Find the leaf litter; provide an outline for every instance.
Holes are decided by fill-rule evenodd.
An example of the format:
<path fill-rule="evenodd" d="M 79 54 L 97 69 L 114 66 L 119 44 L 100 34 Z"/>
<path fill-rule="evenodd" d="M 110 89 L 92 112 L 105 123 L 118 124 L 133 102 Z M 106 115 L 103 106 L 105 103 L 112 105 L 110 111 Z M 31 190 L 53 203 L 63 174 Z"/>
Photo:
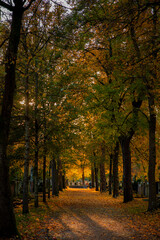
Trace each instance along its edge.
<path fill-rule="evenodd" d="M 132 239 L 141 240 L 154 240 L 160 239 L 160 209 L 153 212 L 147 212 L 147 202 L 141 200 L 141 198 L 135 199 L 131 202 L 127 203 L 123 203 L 123 197 L 113 198 L 106 193 L 102 193 L 102 194 L 91 189 L 69 189 L 69 188 L 61 192 L 59 197 L 52 197 L 48 199 L 46 204 L 42 202 L 42 196 L 38 199 L 40 200 L 39 207 L 35 210 L 33 201 L 30 204 L 30 213 L 26 215 L 22 215 L 22 206 L 15 208 L 16 220 L 17 220 L 18 230 L 23 240 L 39 240 L 43 239 L 52 240 L 79 240 L 77 239 L 96 240 L 115 240 L 113 239 L 122 240 Z"/>

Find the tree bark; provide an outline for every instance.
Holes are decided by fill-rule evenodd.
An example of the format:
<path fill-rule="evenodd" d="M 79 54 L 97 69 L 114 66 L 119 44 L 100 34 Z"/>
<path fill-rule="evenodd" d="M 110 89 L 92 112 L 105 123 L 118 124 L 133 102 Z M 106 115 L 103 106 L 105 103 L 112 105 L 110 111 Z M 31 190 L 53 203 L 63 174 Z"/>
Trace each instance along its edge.
<path fill-rule="evenodd" d="M 14 214 L 13 209 L 11 193 L 9 179 L 9 163 L 7 157 L 7 151 L 8 141 L 10 126 L 11 113 L 13 104 L 13 98 L 16 84 L 15 79 L 15 74 L 17 55 L 20 36 L 21 25 L 23 12 L 23 5 L 21 0 L 19 5 L 16 1 L 13 10 L 12 17 L 11 32 L 10 34 L 6 57 L 5 72 L 6 72 L 5 79 L 5 86 L 2 105 L 2 110 L 0 118 L 0 237 L 5 237 L 3 236 L 11 237 L 16 235 L 17 233 L 16 223 Z"/>
<path fill-rule="evenodd" d="M 38 115 L 38 73 L 35 73 L 35 160 L 34 171 L 35 185 L 34 189 L 35 193 L 35 199 L 34 204 L 37 209 L 38 205 L 38 166 L 39 150 L 39 132 Z M 37 61 L 36 64 L 37 66 Z"/>
<path fill-rule="evenodd" d="M 23 188 L 23 214 L 25 214 L 29 212 L 28 201 L 28 186 L 29 180 L 28 182 L 29 172 L 29 138 L 29 88 L 28 83 L 29 85 L 28 78 L 28 65 L 27 67 L 26 75 L 25 92 L 25 156 L 24 171 Z"/>
<path fill-rule="evenodd" d="M 100 192 L 106 192 L 106 183 L 105 168 L 105 164 L 104 166 L 105 160 L 105 143 L 103 142 L 101 146 L 102 156 L 101 155 L 100 170 Z"/>
<path fill-rule="evenodd" d="M 124 197 L 124 202 L 128 202 L 133 200 L 132 184 L 131 179 L 131 155 L 130 146 L 130 142 L 136 130 L 138 121 L 138 111 L 141 106 L 142 103 L 141 96 L 138 96 L 138 100 L 135 100 L 135 98 L 132 102 L 132 108 L 133 106 L 132 113 L 132 121 L 131 126 L 126 133 L 124 133 L 119 137 L 119 141 L 121 145 L 123 158 L 123 179 Z"/>
<path fill-rule="evenodd" d="M 94 165 L 92 162 L 91 167 L 91 187 L 94 188 L 95 186 L 94 187 L 95 178 Z"/>
<path fill-rule="evenodd" d="M 57 168 L 56 164 L 57 166 L 55 158 L 53 157 L 51 164 L 52 172 L 52 195 L 57 196 L 59 195 L 59 191 L 58 178 L 58 172 Z"/>
<path fill-rule="evenodd" d="M 98 180 L 98 169 L 96 165 L 96 159 L 95 161 L 96 154 L 97 153 L 93 152 L 94 160 L 94 164 L 95 178 L 95 186 L 96 184 L 95 188 L 96 186 L 96 191 L 99 191 Z"/>
<path fill-rule="evenodd" d="M 84 186 L 85 183 L 84 178 L 84 166 L 82 166 L 82 185 Z"/>
<path fill-rule="evenodd" d="M 59 155 L 57 159 L 58 167 L 58 179 L 59 191 L 63 191 L 63 183 L 62 168 L 62 163 L 60 158 Z"/>
<path fill-rule="evenodd" d="M 46 202 L 46 154 L 44 154 L 43 159 L 43 202 Z"/>
<path fill-rule="evenodd" d="M 49 169 L 48 176 L 48 198 L 50 198 L 50 174 L 51 164 L 51 160 L 50 162 L 49 167 L 48 171 Z"/>
<path fill-rule="evenodd" d="M 116 198 L 119 194 L 119 184 L 118 169 L 118 163 L 119 147 L 119 143 L 117 140 L 116 145 L 114 150 L 113 161 L 113 197 Z"/>
<path fill-rule="evenodd" d="M 96 191 L 99 191 L 98 180 L 98 169 L 99 168 L 95 167 L 95 181 L 96 187 Z"/>
<path fill-rule="evenodd" d="M 109 178 L 109 195 L 113 194 L 112 193 L 112 173 L 113 159 L 113 155 L 111 152 L 110 157 L 110 165 Z"/>
<path fill-rule="evenodd" d="M 157 208 L 156 188 L 155 176 L 156 156 L 156 136 L 155 138 L 156 132 L 156 116 L 155 105 L 154 88 L 153 90 L 154 84 L 152 80 L 151 83 L 149 87 L 148 86 L 149 92 L 148 102 L 149 108 L 149 116 L 150 114 L 149 123 L 149 167 L 148 171 L 149 187 L 149 200 L 148 209 L 149 211 L 153 210 Z M 157 26 L 158 22 L 157 12 L 158 14 L 156 7 L 154 6 L 152 10 L 153 10 L 153 20 L 152 18 L 153 24 L 153 30 L 152 45 L 153 50 L 157 43 L 157 38 L 158 30 Z M 157 67 L 155 64 L 154 71 L 152 78 L 154 75 L 154 81 L 157 81 Z M 154 60 L 158 59 L 157 58 L 157 52 L 154 52 L 153 55 Z"/>
<path fill-rule="evenodd" d="M 63 185 L 63 189 L 67 188 L 66 187 L 66 183 L 65 174 L 62 175 Z"/>
<path fill-rule="evenodd" d="M 154 99 L 154 95 L 152 94 L 151 93 L 148 100 L 149 106 L 149 111 L 150 115 L 149 124 L 149 167 L 148 171 L 149 185 L 149 202 L 148 209 L 149 211 L 153 210 L 157 208 L 156 191 L 155 173 L 156 159 L 156 146 L 155 141 L 156 123 L 156 117 Z"/>
<path fill-rule="evenodd" d="M 131 138 L 126 137 L 128 136 L 124 136 L 120 138 L 120 142 L 122 150 L 123 160 L 123 181 L 124 199 L 124 203 L 134 200 L 133 199 L 132 185 L 131 178 L 131 157 L 130 146 L 130 142 Z"/>
<path fill-rule="evenodd" d="M 43 202 L 46 202 L 46 157 L 47 153 L 46 142 L 46 137 L 47 139 L 46 134 L 46 123 L 45 108 L 44 111 L 44 147 L 43 152 L 44 150 L 43 163 Z"/>

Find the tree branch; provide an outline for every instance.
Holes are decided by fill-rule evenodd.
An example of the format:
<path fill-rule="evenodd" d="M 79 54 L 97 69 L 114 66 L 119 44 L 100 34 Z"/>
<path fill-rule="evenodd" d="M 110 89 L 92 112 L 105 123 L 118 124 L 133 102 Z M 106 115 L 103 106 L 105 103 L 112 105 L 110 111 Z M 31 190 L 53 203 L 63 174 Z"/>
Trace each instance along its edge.
<path fill-rule="evenodd" d="M 29 9 L 32 4 L 35 0 L 31 0 L 27 6 L 23 8 L 23 11 L 25 11 Z"/>
<path fill-rule="evenodd" d="M 4 39 L 0 45 L 0 49 L 2 47 L 9 38 L 5 38 L 7 39 Z"/>
<path fill-rule="evenodd" d="M 68 7 L 56 2 L 57 1 L 51 0 L 52 3 L 58 6 L 62 7 L 66 9 L 73 10 L 73 8 L 72 7 Z"/>
<path fill-rule="evenodd" d="M 0 6 L 1 6 L 5 8 L 10 11 L 13 11 L 14 7 L 13 6 L 6 3 L 1 0 L 0 1 Z"/>

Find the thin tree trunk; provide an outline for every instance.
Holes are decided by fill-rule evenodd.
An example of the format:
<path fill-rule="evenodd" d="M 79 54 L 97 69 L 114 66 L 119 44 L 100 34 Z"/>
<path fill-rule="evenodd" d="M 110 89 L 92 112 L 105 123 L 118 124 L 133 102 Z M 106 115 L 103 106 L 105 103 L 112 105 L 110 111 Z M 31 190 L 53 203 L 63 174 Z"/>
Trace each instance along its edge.
<path fill-rule="evenodd" d="M 13 207 L 10 187 L 9 178 L 9 162 L 7 158 L 7 151 L 8 141 L 10 126 L 11 114 L 13 103 L 13 98 L 16 84 L 15 79 L 15 75 L 16 63 L 19 41 L 20 37 L 20 33 L 22 18 L 23 13 L 22 6 L 18 6 L 17 2 L 15 2 L 15 6 L 13 10 L 12 18 L 11 31 L 9 39 L 9 43 L 6 56 L 5 75 L 5 86 L 2 105 L 2 110 L 0 118 L 0 237 L 6 236 L 11 237 L 17 235 L 17 231 L 15 218 L 13 210 Z"/>
<path fill-rule="evenodd" d="M 62 163 L 60 157 L 57 158 L 58 164 L 58 179 L 59 191 L 63 191 L 63 185 L 62 172 Z"/>
<path fill-rule="evenodd" d="M 105 164 L 104 166 L 105 160 L 105 143 L 103 142 L 101 146 L 102 156 L 101 155 L 100 170 L 100 192 L 106 192 L 106 183 L 105 168 Z"/>
<path fill-rule="evenodd" d="M 66 182 L 65 175 L 64 173 L 62 177 L 63 183 L 63 189 L 67 188 L 66 187 Z"/>
<path fill-rule="evenodd" d="M 91 184 L 92 188 L 94 188 L 95 176 L 94 168 L 94 164 L 92 162 L 91 167 Z"/>
<path fill-rule="evenodd" d="M 117 140 L 116 145 L 114 150 L 113 161 L 113 197 L 116 198 L 119 194 L 119 184 L 118 169 L 118 163 L 119 147 L 119 143 Z"/>
<path fill-rule="evenodd" d="M 38 75 L 39 74 L 35 73 L 35 78 L 36 82 L 35 89 L 35 163 L 34 170 L 35 186 L 34 190 L 35 192 L 35 202 L 34 202 L 36 209 L 38 206 L 38 161 L 39 155 L 38 157 L 39 153 L 39 135 L 38 137 L 39 132 L 38 115 Z M 37 66 L 37 63 L 36 64 Z"/>
<path fill-rule="evenodd" d="M 149 106 L 149 116 L 150 114 L 149 123 L 149 167 L 148 171 L 149 187 L 149 200 L 148 209 L 149 211 L 153 210 L 157 208 L 156 189 L 155 175 L 156 157 L 156 143 L 155 139 L 156 131 L 156 114 L 155 107 L 154 88 L 153 90 L 154 83 L 151 83 L 151 86 L 147 89 L 151 90 L 149 92 L 148 104 Z M 152 45 L 153 50 L 157 43 L 157 41 L 158 27 L 157 29 L 158 19 L 157 14 L 158 12 L 155 6 L 154 6 L 152 10 L 153 10 L 153 20 L 152 18 L 153 24 L 153 30 Z M 156 82 L 157 78 L 157 66 L 155 65 L 154 71 L 153 76 L 154 74 L 154 79 Z M 158 59 L 157 58 L 157 52 L 154 52 L 153 55 L 154 60 Z"/>
<path fill-rule="evenodd" d="M 55 158 L 53 157 L 51 165 L 52 171 L 52 195 L 57 196 L 59 195 L 59 191 L 58 178 L 58 173 L 57 168 L 56 164 L 57 166 Z"/>
<path fill-rule="evenodd" d="M 46 155 L 44 155 L 43 158 L 43 202 L 46 202 Z"/>
<path fill-rule="evenodd" d="M 49 165 L 48 179 L 48 198 L 50 198 L 50 173 L 51 165 L 51 161 Z"/>
<path fill-rule="evenodd" d="M 28 201 L 28 186 L 29 180 L 28 182 L 29 168 L 29 88 L 28 83 L 29 85 L 28 78 L 28 65 L 27 68 L 26 75 L 25 92 L 25 156 L 24 171 L 23 188 L 23 214 L 27 213 L 29 212 Z"/>
<path fill-rule="evenodd" d="M 84 176 L 84 166 L 82 166 L 82 183 L 83 187 L 85 183 Z"/>
<path fill-rule="evenodd" d="M 110 154 L 110 165 L 109 178 L 109 195 L 113 194 L 112 193 L 112 173 L 113 159 L 113 154 Z"/>
<path fill-rule="evenodd" d="M 96 163 L 95 159 L 96 155 L 94 151 L 93 153 L 94 157 L 94 167 L 95 175 L 95 179 L 96 191 L 99 191 L 98 180 L 98 168 L 96 167 Z"/>
<path fill-rule="evenodd" d="M 95 181 L 96 187 L 96 191 L 99 191 L 98 178 L 98 169 L 99 168 L 95 167 Z"/>
<path fill-rule="evenodd" d="M 46 156 L 47 152 L 46 143 L 46 119 L 45 112 L 44 113 L 44 149 L 43 164 L 43 202 L 46 202 Z M 45 109 L 43 110 L 45 111 Z"/>
<path fill-rule="evenodd" d="M 150 211 L 157 208 L 156 193 L 156 189 L 155 174 L 156 156 L 156 149 L 155 140 L 156 122 L 156 116 L 155 109 L 154 98 L 153 94 L 150 94 L 150 96 L 148 100 L 149 104 L 149 111 L 150 115 L 149 126 L 149 167 L 148 171 L 149 185 L 149 201 L 148 210 Z"/>

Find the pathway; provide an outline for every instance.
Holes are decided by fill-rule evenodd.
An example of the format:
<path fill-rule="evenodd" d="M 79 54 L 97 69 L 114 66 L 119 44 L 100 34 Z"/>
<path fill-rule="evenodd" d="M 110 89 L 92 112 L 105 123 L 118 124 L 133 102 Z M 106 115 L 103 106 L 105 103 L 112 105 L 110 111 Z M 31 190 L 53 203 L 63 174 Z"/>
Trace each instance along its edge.
<path fill-rule="evenodd" d="M 55 198 L 54 203 L 54 211 L 50 208 L 50 216 L 44 221 L 46 222 L 44 228 L 48 233 L 48 239 L 54 239 L 53 236 L 57 239 L 74 240 L 114 240 L 118 240 L 137 239 L 135 240 L 159 239 L 158 236 L 154 236 L 146 235 L 142 234 L 141 228 L 134 230 L 136 228 L 132 227 L 134 219 L 127 215 L 125 211 L 120 208 L 122 204 L 119 199 L 112 199 L 104 195 L 91 190 L 83 189 L 69 189 L 62 193 L 59 198 Z"/>

